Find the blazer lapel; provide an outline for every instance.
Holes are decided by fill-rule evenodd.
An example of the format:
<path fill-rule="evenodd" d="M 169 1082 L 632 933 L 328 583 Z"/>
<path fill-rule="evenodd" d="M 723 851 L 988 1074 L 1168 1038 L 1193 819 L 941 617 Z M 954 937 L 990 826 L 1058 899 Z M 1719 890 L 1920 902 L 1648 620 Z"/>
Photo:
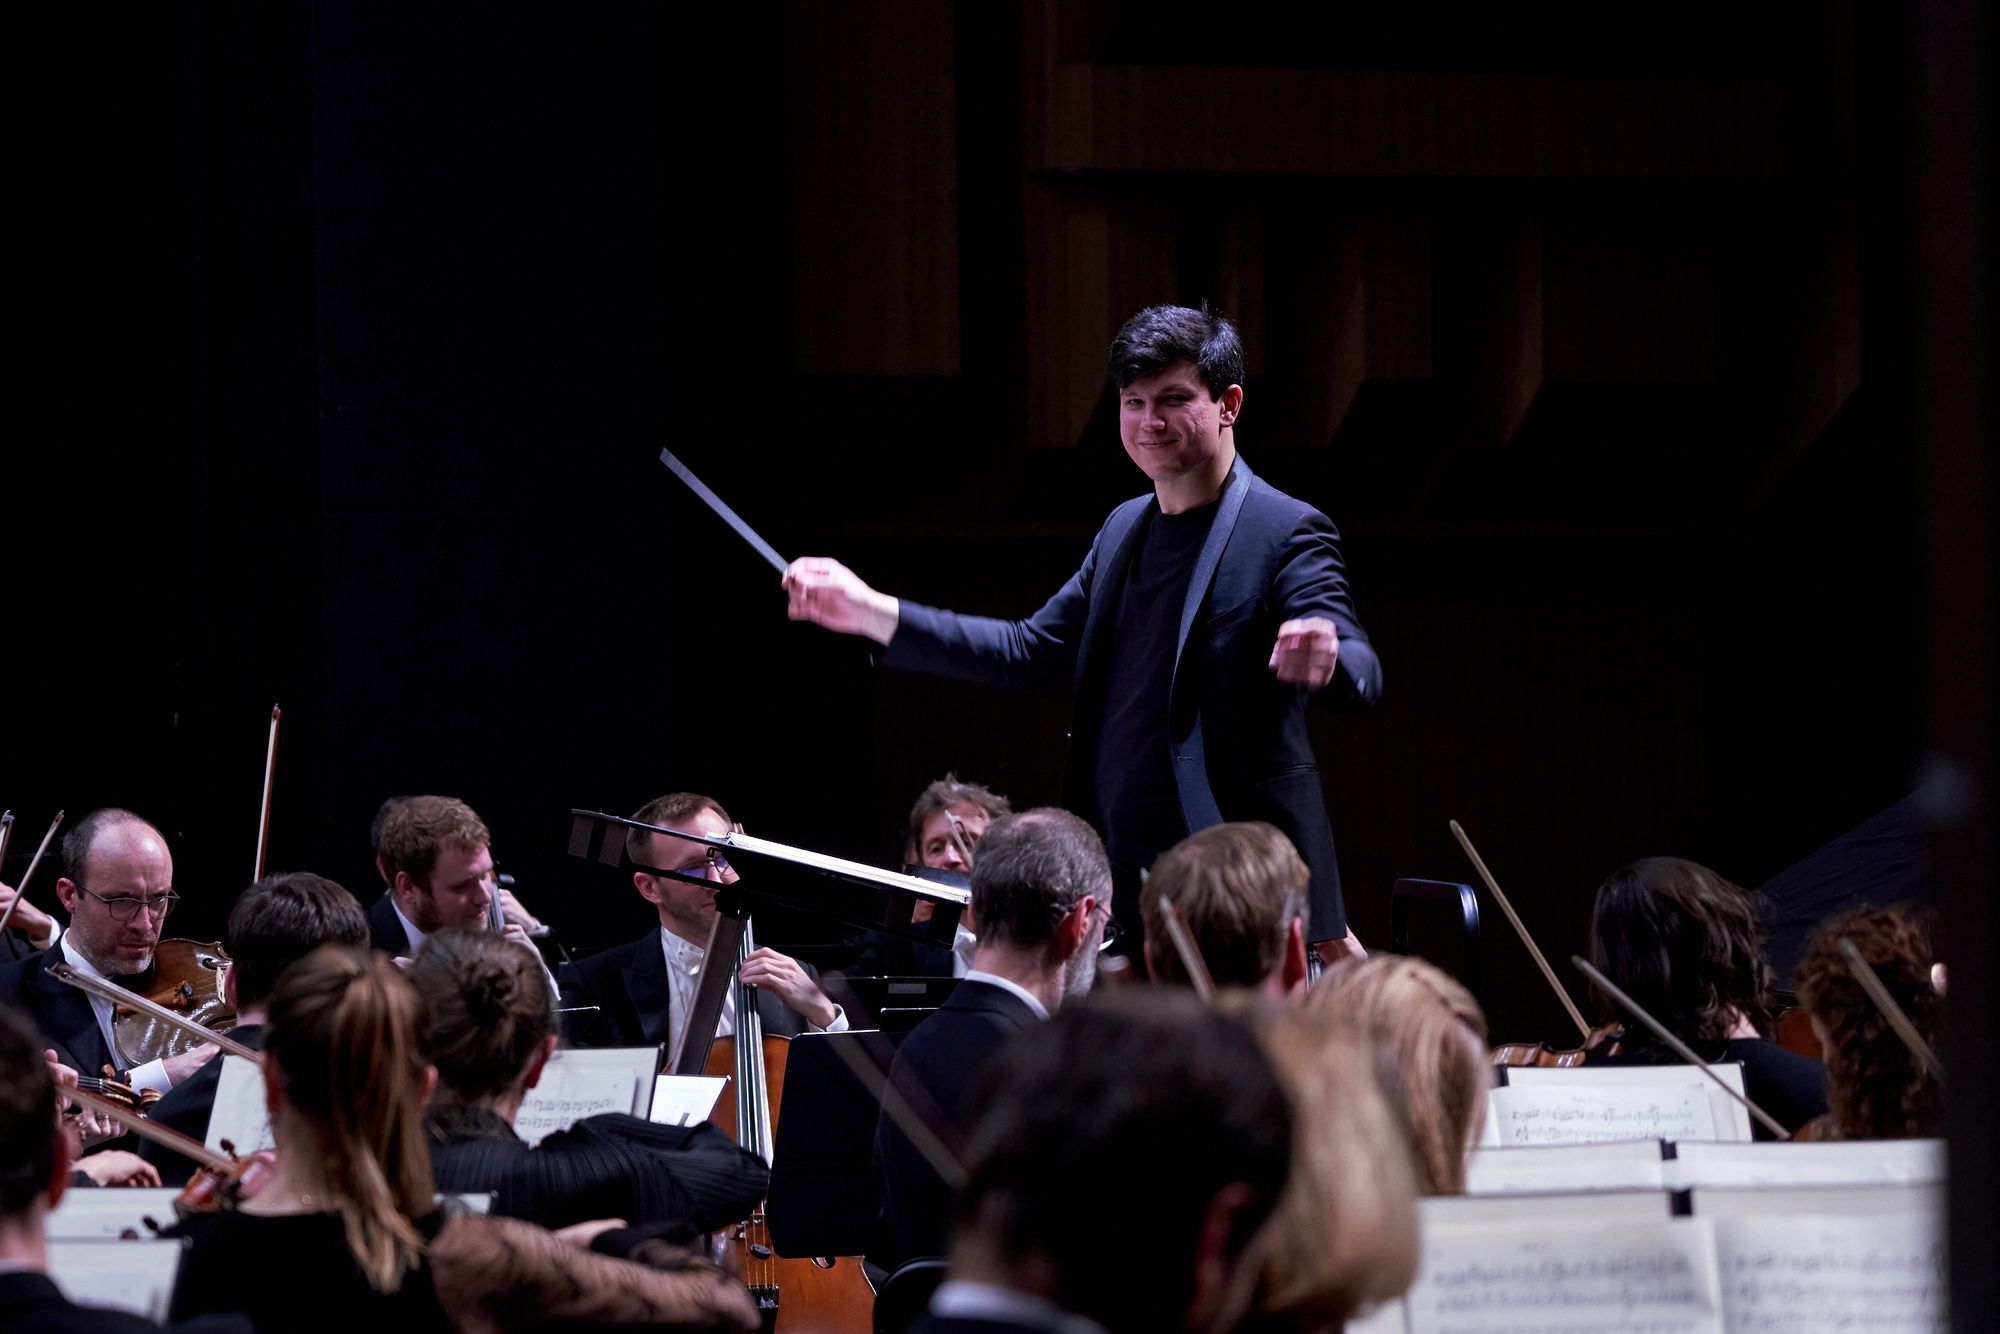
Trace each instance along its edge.
<path fill-rule="evenodd" d="M 1247 464 L 1238 456 L 1219 502 L 1217 512 L 1189 580 L 1181 615 L 1176 645 L 1174 681 L 1177 685 L 1179 669 L 1196 616 L 1214 580 L 1222 556 L 1244 504 L 1252 476 Z"/>
<path fill-rule="evenodd" d="M 669 982 L 664 955 L 657 931 L 638 943 L 631 967 L 623 970 L 622 975 L 645 1045 L 661 1045 L 668 1041 L 671 1003 Z"/>
<path fill-rule="evenodd" d="M 36 985 L 41 994 L 39 1008 L 49 1033 L 65 1054 L 74 1058 L 80 1074 L 97 1076 L 105 1064 L 117 1064 L 113 1054 L 107 1047 L 89 999 L 84 993 L 60 981 L 38 965 L 36 969 Z"/>

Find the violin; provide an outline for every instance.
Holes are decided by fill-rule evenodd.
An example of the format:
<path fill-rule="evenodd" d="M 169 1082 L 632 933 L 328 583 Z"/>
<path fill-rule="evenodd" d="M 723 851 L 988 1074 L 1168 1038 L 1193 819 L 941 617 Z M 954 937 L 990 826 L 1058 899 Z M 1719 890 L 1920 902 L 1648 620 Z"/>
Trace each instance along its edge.
<path fill-rule="evenodd" d="M 62 1088 L 63 1097 L 100 1114 L 133 1132 L 191 1159 L 199 1166 L 173 1204 L 177 1217 L 234 1208 L 259 1192 L 275 1173 L 275 1154 L 267 1149 L 241 1159 L 227 1141 L 223 1141 L 224 1154 L 216 1154 L 189 1136 L 156 1123 L 118 1103 L 81 1088 Z"/>
<path fill-rule="evenodd" d="M 150 1019 L 161 1035 L 172 1033 L 181 1052 L 205 1043 L 215 1043 L 222 1051 L 256 1060 L 260 1056 L 255 1050 L 149 997 L 137 995 L 102 979 L 83 974 L 64 961 L 50 961 L 43 966 L 46 974 L 97 997 L 111 1001 L 114 1005 Z M 121 1026 L 127 1016 L 121 1016 L 113 1022 L 122 1044 L 127 1031 Z M 225 1005 L 230 1023 L 234 1023 L 234 1011 Z M 168 941 L 161 944 L 189 944 L 185 942 Z"/>
<path fill-rule="evenodd" d="M 779 1258 L 771 1243 L 764 1204 L 760 1202 L 748 1219 L 732 1228 L 726 1239 L 758 1310 L 763 1328 L 783 1334 L 866 1334 L 871 1331 L 874 1293 L 857 1258 Z M 710 1077 L 733 1077 L 734 1098 L 733 1117 L 719 1104 L 711 1120 L 768 1164 L 772 1161 L 789 1038 L 763 1034 L 756 987 L 736 981 L 736 1037 L 711 1036 L 703 1073 Z M 746 920 L 736 963 L 739 969 L 756 947 Z"/>
<path fill-rule="evenodd" d="M 224 973 L 230 961 L 220 942 L 198 942 L 177 937 L 159 941 L 154 957 L 154 983 L 146 993 L 122 992 L 115 1000 L 113 1024 L 120 1055 L 132 1066 L 172 1057 L 212 1040 L 235 1025 L 236 1013 L 224 991 Z M 192 1030 L 161 1020 L 163 1009 L 200 1028 Z M 136 1004 L 142 998 L 149 1006 Z"/>

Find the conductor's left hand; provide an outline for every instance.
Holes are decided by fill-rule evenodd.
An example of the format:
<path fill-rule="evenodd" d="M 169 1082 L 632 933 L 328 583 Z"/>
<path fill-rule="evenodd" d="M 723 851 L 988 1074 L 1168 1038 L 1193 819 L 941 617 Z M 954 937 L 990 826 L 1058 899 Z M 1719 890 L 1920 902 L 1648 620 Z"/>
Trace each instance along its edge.
<path fill-rule="evenodd" d="M 1268 666 L 1280 682 L 1313 690 L 1322 689 L 1331 679 L 1337 662 L 1339 646 L 1335 624 L 1323 616 L 1288 621 L 1281 625 Z"/>

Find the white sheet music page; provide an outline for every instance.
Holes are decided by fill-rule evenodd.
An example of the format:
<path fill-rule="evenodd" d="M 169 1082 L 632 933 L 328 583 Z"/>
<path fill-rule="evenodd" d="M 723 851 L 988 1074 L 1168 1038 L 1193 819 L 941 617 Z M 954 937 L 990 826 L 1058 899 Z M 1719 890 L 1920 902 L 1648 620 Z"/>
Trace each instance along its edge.
<path fill-rule="evenodd" d="M 1648 1223 L 1512 1223 L 1430 1229 L 1424 1237 L 1421 1269 L 1406 1301 L 1410 1334 L 1723 1334 L 1712 1232 L 1703 1220 L 1680 1218 Z"/>
<path fill-rule="evenodd" d="M 148 1240 L 132 1241 L 50 1241 L 47 1250 L 47 1275 L 72 1302 L 126 1311 L 156 1321 L 164 1320 L 171 1306 L 172 1296 L 185 1243 L 177 1240 Z"/>
<path fill-rule="evenodd" d="M 586 1117 L 611 1112 L 631 1113 L 635 1095 L 635 1080 L 630 1072 L 609 1072 L 560 1066 L 552 1060 L 544 1069 L 542 1080 L 525 1097 L 514 1122 L 517 1134 L 530 1144 L 537 1144 L 548 1135 L 568 1128 Z"/>
<path fill-rule="evenodd" d="M 1714 1224 L 1727 1327 L 1731 1334 L 1837 1334 L 1841 1331 L 1872 1334 L 1945 1334 L 1948 1330 L 1947 1259 L 1941 1218 L 1926 1213 L 1876 1216 L 1801 1216 L 1728 1219 Z"/>
<path fill-rule="evenodd" d="M 728 1077 L 657 1075 L 654 1082 L 654 1092 L 649 1119 L 657 1123 L 680 1126 L 698 1124 L 708 1120 L 729 1081 Z"/>
<path fill-rule="evenodd" d="M 177 1221 L 172 1204 L 181 1191 L 177 1188 L 68 1189 L 55 1209 L 44 1216 L 45 1235 L 51 1240 L 116 1240 L 128 1232 L 140 1238 L 151 1236 L 143 1221 L 149 1217 L 164 1228 Z"/>
<path fill-rule="evenodd" d="M 221 1153 L 223 1140 L 228 1140 L 240 1157 L 260 1150 L 275 1148 L 275 1140 L 270 1126 L 261 1065 L 246 1058 L 225 1053 L 214 1058 L 221 1062 L 217 1090 L 204 1143 L 212 1152 Z"/>
<path fill-rule="evenodd" d="M 1488 1142 L 1503 1147 L 1641 1140 L 1713 1139 L 1717 1133 L 1706 1085 L 1684 1082 L 1630 1085 L 1507 1086 L 1490 1090 L 1486 1121 Z"/>

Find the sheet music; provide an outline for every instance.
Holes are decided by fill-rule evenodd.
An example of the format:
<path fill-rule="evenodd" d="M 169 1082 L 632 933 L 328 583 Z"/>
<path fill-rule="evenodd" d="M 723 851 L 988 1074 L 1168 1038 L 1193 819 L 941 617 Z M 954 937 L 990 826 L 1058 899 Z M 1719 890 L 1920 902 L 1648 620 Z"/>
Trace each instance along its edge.
<path fill-rule="evenodd" d="M 204 1143 L 213 1152 L 222 1153 L 221 1142 L 228 1139 L 240 1157 L 260 1150 L 275 1148 L 275 1140 L 270 1126 L 265 1097 L 265 1087 L 261 1064 L 239 1056 L 225 1053 L 215 1058 L 221 1062 L 217 1088 Z"/>
<path fill-rule="evenodd" d="M 1425 1228 L 1504 1223 L 1529 1223 L 1604 1220 L 1645 1222 L 1673 1217 L 1673 1196 L 1664 1189 L 1651 1190 L 1529 1193 L 1422 1197 L 1417 1202 L 1420 1225 Z"/>
<path fill-rule="evenodd" d="M 1709 1098 L 1711 1115 L 1716 1133 L 1708 1138 L 1746 1143 L 1752 1140 L 1750 1113 L 1724 1089 L 1692 1066 L 1682 1065 L 1639 1066 L 1519 1067 L 1504 1070 L 1507 1088 L 1573 1087 L 1595 1089 L 1690 1083 L 1701 1086 Z M 1723 1084 L 1738 1093 L 1744 1092 L 1742 1064 L 1735 1062 L 1716 1062 L 1705 1067 Z M 1482 1137 L 1482 1143 L 1498 1142 Z"/>
<path fill-rule="evenodd" d="M 1542 1224 L 1525 1230 L 1519 1223 L 1430 1229 L 1424 1237 L 1420 1272 L 1406 1300 L 1410 1334 L 1722 1334 L 1721 1303 L 1712 1234 L 1707 1223 L 1692 1219 L 1664 1219 L 1654 1223 Z"/>
<path fill-rule="evenodd" d="M 653 1098 L 649 1119 L 657 1123 L 680 1126 L 697 1124 L 708 1120 L 729 1081 L 726 1077 L 659 1075 L 655 1077 Z"/>
<path fill-rule="evenodd" d="M 44 1216 L 45 1235 L 52 1240 L 115 1240 L 128 1230 L 140 1237 L 151 1236 L 142 1219 L 150 1217 L 164 1228 L 177 1221 L 172 1204 L 181 1192 L 176 1188 L 77 1188 L 66 1191 L 56 1208 Z"/>
<path fill-rule="evenodd" d="M 609 1112 L 631 1113 L 635 1095 L 635 1078 L 629 1073 L 559 1068 L 553 1060 L 545 1067 L 541 1082 L 525 1097 L 513 1124 L 518 1135 L 531 1145 L 588 1117 Z"/>
<path fill-rule="evenodd" d="M 1729 1334 L 1838 1334 L 1839 1330 L 1871 1334 L 1944 1334 L 1948 1330 L 1947 1265 L 1941 1218 L 1930 1214 L 1892 1214 L 1880 1216 L 1800 1216 L 1733 1219 L 1714 1223 L 1725 1312 Z"/>
<path fill-rule="evenodd" d="M 1689 1207 L 1693 1215 L 1713 1220 L 1778 1214 L 1790 1216 L 1928 1214 L 1941 1217 L 1946 1207 L 1946 1188 L 1942 1181 L 1854 1186 L 1761 1187 L 1696 1187 L 1689 1192 Z"/>
<path fill-rule="evenodd" d="M 1490 1090 L 1482 1141 L 1503 1147 L 1669 1139 L 1715 1139 L 1716 1129 L 1707 1089 L 1696 1083 L 1661 1083 L 1632 1086 L 1501 1087 Z"/>
<path fill-rule="evenodd" d="M 1677 1159 L 1667 1167 L 1669 1184 L 1679 1189 L 1706 1186 L 1784 1186 L 1884 1184 L 1908 1182 L 1943 1182 L 1947 1166 L 1944 1141 L 1928 1140 L 1791 1143 L 1691 1144 L 1677 1147 Z"/>
<path fill-rule="evenodd" d="M 1467 1195 L 1503 1194 L 1516 1192 L 1597 1191 L 1668 1188 L 1666 1169 L 1660 1142 L 1635 1140 L 1597 1144 L 1475 1149 L 1467 1156 Z"/>
<path fill-rule="evenodd" d="M 138 1241 L 50 1240 L 47 1249 L 47 1273 L 70 1301 L 129 1312 L 154 1321 L 163 1321 L 170 1310 L 175 1281 L 185 1245 L 184 1241 L 151 1239 Z"/>

